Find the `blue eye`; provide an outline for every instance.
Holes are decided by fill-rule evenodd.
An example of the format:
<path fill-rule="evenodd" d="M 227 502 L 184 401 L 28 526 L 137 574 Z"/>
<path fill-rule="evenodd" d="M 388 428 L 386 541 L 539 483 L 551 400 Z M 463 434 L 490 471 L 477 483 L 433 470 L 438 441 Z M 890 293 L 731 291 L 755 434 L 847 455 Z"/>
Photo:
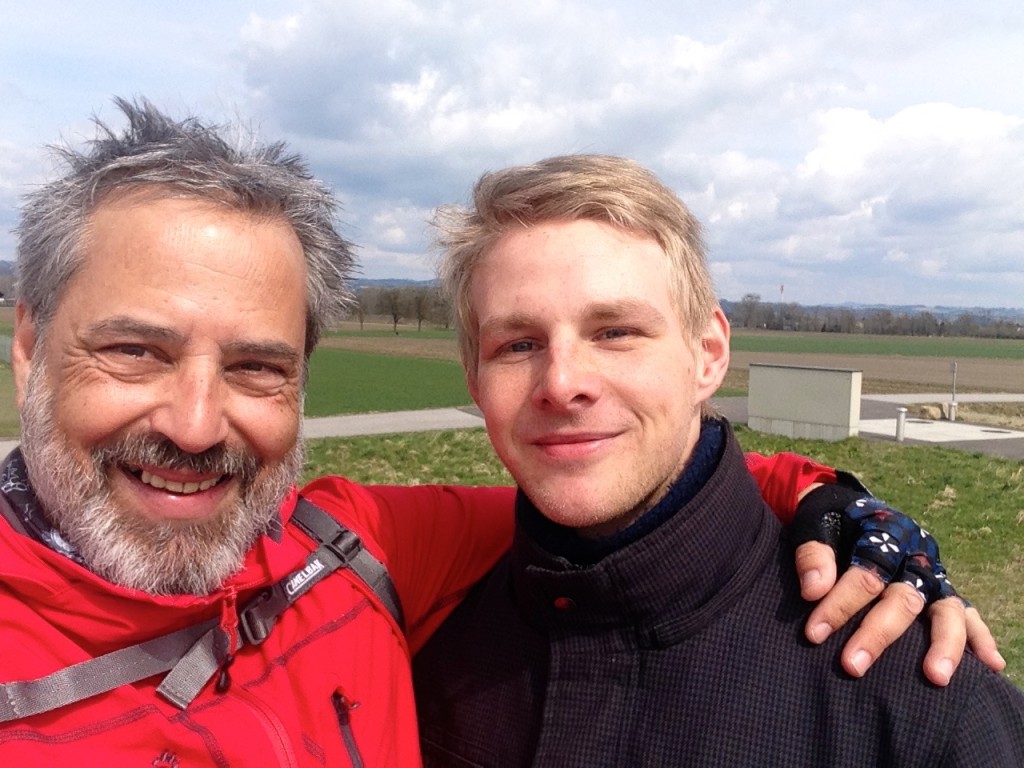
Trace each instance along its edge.
<path fill-rule="evenodd" d="M 624 337 L 630 336 L 634 333 L 630 329 L 622 328 L 612 328 L 610 329 L 606 329 L 602 334 L 604 338 L 611 339 L 623 338 Z"/>

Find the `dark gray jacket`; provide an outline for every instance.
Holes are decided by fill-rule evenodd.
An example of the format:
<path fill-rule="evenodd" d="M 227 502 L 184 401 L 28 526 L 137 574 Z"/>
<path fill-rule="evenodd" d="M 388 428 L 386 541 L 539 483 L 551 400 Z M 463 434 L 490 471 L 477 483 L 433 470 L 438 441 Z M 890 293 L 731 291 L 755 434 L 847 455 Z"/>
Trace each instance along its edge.
<path fill-rule="evenodd" d="M 848 628 L 819 648 L 806 643 L 801 632 L 809 607 L 800 597 L 791 554 L 776 519 L 764 505 L 728 427 L 723 457 L 699 494 L 653 532 L 588 567 L 579 568 L 543 550 L 519 528 L 512 551 L 470 595 L 413 661 L 424 758 L 427 766 L 551 767 L 640 766 L 863 766 L 1017 768 L 1024 766 L 1024 694 L 969 655 L 947 689 L 926 683 L 920 668 L 928 642 L 926 625 L 919 623 L 879 660 L 863 681 L 851 680 L 838 666 L 839 649 L 852 630 Z"/>

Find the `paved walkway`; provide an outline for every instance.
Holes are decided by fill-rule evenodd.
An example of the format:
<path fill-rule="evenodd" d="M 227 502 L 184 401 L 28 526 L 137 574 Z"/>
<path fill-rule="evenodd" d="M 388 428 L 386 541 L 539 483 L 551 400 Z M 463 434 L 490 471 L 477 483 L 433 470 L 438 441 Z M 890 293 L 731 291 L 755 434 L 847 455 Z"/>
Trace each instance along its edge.
<path fill-rule="evenodd" d="M 482 418 L 475 407 L 469 406 L 462 408 L 446 408 L 311 418 L 304 419 L 304 435 L 308 438 L 341 437 L 428 431 L 447 429 L 483 427 Z M 18 445 L 18 440 L 0 440 L 0 460 Z"/>
<path fill-rule="evenodd" d="M 960 421 L 931 420 L 906 417 L 904 425 L 904 438 L 907 443 L 936 443 L 948 447 L 1024 461 L 1024 432 L 991 426 L 967 424 Z M 860 432 L 865 437 L 895 441 L 898 408 L 917 403 L 940 403 L 949 401 L 947 394 L 921 393 L 898 395 L 872 395 L 862 398 Z M 957 394 L 957 403 L 998 402 L 1024 402 L 1024 394 L 1003 393 L 991 394 Z"/>
<path fill-rule="evenodd" d="M 475 406 L 312 418 L 307 418 L 304 423 L 304 432 L 307 438 L 341 437 L 482 427 L 484 422 Z M 955 422 L 906 418 L 904 432 L 905 442 L 909 444 L 937 443 L 948 447 L 1000 456 L 1024 461 L 1024 432 Z M 869 439 L 895 441 L 897 408 L 916 403 L 933 403 L 946 401 L 947 394 L 918 393 L 898 395 L 870 395 L 862 398 L 861 407 L 860 436 Z M 715 398 L 713 403 L 732 423 L 745 424 L 747 419 L 747 397 Z M 958 402 L 1024 402 L 1024 394 L 963 394 L 957 396 Z M 0 459 L 18 444 L 14 440 L 0 441 Z"/>

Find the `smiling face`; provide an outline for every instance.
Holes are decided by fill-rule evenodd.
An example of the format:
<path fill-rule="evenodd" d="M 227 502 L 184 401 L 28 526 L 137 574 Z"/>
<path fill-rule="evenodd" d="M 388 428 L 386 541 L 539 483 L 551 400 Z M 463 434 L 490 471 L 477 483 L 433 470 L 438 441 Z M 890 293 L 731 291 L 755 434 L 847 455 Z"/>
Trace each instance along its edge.
<path fill-rule="evenodd" d="M 95 571 L 113 581 L 153 592 L 209 592 L 241 565 L 242 556 L 275 514 L 302 461 L 298 437 L 301 411 L 306 305 L 306 270 L 302 249 L 291 227 L 279 220 L 255 217 L 200 200 L 133 195 L 107 200 L 91 215 L 81 268 L 63 290 L 56 312 L 39 341 L 31 313 L 19 306 L 12 359 L 23 422 L 23 448 L 33 486 L 49 517 Z"/>
<path fill-rule="evenodd" d="M 728 324 L 718 310 L 707 328 L 692 334 L 683 329 L 671 290 L 667 258 L 657 243 L 593 220 L 547 222 L 506 233 L 483 257 L 473 273 L 469 296 L 479 329 L 478 370 L 469 380 L 471 392 L 483 412 L 494 448 L 524 492 L 547 518 L 590 535 L 606 535 L 629 524 L 659 500 L 682 470 L 700 433 L 700 406 L 718 387 L 728 365 Z"/>

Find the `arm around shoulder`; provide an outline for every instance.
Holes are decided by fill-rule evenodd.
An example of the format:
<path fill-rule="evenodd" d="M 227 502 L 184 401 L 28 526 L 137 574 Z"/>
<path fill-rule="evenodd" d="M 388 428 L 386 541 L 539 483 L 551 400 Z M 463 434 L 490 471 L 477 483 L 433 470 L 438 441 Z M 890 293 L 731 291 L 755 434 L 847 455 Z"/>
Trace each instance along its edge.
<path fill-rule="evenodd" d="M 377 540 L 387 556 L 388 567 L 401 599 L 406 619 L 406 632 L 411 650 L 414 654 L 475 583 L 487 573 L 511 544 L 513 528 L 514 489 L 504 487 L 416 486 L 368 486 L 364 489 L 373 497 L 379 514 Z"/>

